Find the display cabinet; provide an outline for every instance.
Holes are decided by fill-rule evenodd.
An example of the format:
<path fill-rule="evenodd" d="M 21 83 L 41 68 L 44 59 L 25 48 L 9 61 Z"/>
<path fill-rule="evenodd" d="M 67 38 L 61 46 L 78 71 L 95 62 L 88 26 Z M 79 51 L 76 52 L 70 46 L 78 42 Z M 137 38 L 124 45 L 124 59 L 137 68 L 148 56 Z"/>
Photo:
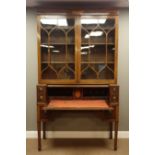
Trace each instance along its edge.
<path fill-rule="evenodd" d="M 117 82 L 117 60 L 118 48 L 117 43 L 118 39 L 117 35 L 118 27 L 118 17 L 113 15 L 95 14 L 84 14 L 82 15 L 42 15 L 38 16 L 38 71 L 39 83 L 46 84 L 111 84 Z"/>
<path fill-rule="evenodd" d="M 112 139 L 112 132 L 114 129 L 114 150 L 117 150 L 117 144 L 119 109 L 119 87 L 117 84 L 117 69 L 118 41 L 118 16 L 105 13 L 65 13 L 66 14 L 38 15 L 38 75 L 37 96 L 37 119 L 38 141 L 38 150 L 41 150 L 41 125 L 43 125 L 43 138 L 46 139 L 46 123 L 51 120 L 49 114 L 54 110 L 61 110 L 65 112 L 71 110 L 75 112 L 78 111 L 102 111 L 103 120 L 108 122 L 110 134 L 108 138 Z"/>

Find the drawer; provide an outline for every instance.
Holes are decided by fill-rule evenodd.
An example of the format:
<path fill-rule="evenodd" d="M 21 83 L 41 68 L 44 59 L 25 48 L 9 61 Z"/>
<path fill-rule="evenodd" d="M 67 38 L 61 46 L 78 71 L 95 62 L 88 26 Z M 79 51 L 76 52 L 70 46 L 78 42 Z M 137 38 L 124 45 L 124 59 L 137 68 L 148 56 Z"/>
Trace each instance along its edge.
<path fill-rule="evenodd" d="M 46 86 L 37 85 L 37 101 L 40 102 L 46 102 Z"/>
<path fill-rule="evenodd" d="M 37 88 L 37 92 L 45 92 L 46 90 L 46 88 L 44 87 L 38 86 Z"/>
<path fill-rule="evenodd" d="M 45 95 L 39 94 L 37 96 L 37 101 L 41 101 L 44 102 L 45 100 Z"/>
<path fill-rule="evenodd" d="M 119 86 L 110 86 L 109 89 L 109 96 L 110 102 L 119 102 Z"/>

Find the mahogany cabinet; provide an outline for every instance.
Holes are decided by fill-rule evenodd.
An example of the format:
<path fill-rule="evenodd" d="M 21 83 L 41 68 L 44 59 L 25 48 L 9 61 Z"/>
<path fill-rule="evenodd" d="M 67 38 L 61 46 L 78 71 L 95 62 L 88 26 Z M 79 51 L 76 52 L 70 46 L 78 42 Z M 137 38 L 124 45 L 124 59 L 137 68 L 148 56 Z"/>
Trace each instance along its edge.
<path fill-rule="evenodd" d="M 112 132 L 114 129 L 114 150 L 118 149 L 117 148 L 118 121 L 119 113 L 119 87 L 117 84 L 117 66 L 118 44 L 118 18 L 117 14 L 103 13 L 62 13 L 55 13 L 48 15 L 46 14 L 38 16 L 38 56 L 38 75 L 37 96 L 37 118 L 38 140 L 38 150 L 41 150 L 41 126 L 43 123 L 43 138 L 46 139 L 46 124 L 49 120 L 47 114 L 53 110 L 75 110 L 87 110 L 91 111 L 98 110 L 103 112 L 104 121 L 105 120 L 109 122 L 110 138 L 112 138 Z"/>
<path fill-rule="evenodd" d="M 118 44 L 118 15 L 111 15 L 100 13 L 96 14 L 92 13 L 88 13 L 86 14 L 79 14 L 74 15 L 70 14 L 46 15 L 42 15 L 38 16 L 38 77 L 39 83 L 46 84 L 112 84 L 117 82 L 117 66 Z"/>

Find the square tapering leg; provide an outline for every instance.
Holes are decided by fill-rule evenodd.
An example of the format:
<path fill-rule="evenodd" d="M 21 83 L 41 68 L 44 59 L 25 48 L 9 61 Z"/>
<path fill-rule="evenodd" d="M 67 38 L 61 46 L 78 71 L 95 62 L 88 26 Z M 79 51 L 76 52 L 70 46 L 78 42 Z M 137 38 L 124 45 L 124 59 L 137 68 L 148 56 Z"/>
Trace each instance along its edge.
<path fill-rule="evenodd" d="M 46 139 L 46 122 L 43 122 L 43 139 Z"/>
<path fill-rule="evenodd" d="M 115 125 L 114 138 L 114 150 L 117 150 L 117 146 L 118 132 L 118 121 L 115 121 Z"/>
<path fill-rule="evenodd" d="M 38 151 L 41 151 L 41 122 L 39 121 L 37 122 L 38 136 Z"/>

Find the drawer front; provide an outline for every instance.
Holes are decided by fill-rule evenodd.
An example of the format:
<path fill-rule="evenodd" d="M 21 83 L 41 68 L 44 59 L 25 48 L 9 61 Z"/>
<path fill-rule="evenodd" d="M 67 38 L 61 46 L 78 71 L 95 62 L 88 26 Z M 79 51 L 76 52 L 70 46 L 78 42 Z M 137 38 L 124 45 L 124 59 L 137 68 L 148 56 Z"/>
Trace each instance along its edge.
<path fill-rule="evenodd" d="M 42 86 L 37 86 L 37 92 L 42 93 L 46 91 L 46 87 Z"/>
<path fill-rule="evenodd" d="M 119 86 L 115 85 L 117 86 L 109 86 L 109 102 L 112 103 L 116 103 L 117 102 L 118 104 L 119 100 Z"/>
<path fill-rule="evenodd" d="M 38 93 L 37 96 L 37 101 L 40 102 L 45 102 L 46 100 L 46 96 L 44 94 L 40 93 Z"/>
<path fill-rule="evenodd" d="M 46 102 L 47 100 L 47 96 L 46 91 L 47 93 L 46 88 L 47 90 L 46 86 L 42 85 L 44 86 L 38 85 L 37 86 L 37 102 Z"/>

